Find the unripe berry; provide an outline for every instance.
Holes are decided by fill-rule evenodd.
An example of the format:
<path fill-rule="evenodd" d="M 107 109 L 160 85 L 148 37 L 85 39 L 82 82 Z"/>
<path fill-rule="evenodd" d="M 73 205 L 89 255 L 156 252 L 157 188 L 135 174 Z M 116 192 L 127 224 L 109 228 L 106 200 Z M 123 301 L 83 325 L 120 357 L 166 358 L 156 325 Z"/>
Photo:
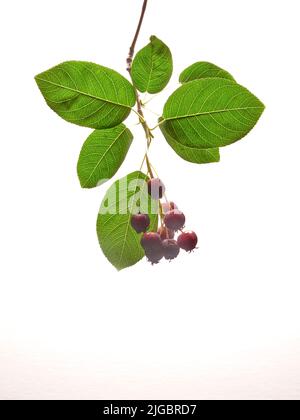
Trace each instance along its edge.
<path fill-rule="evenodd" d="M 175 234 L 175 232 L 174 231 L 162 226 L 158 229 L 158 233 L 160 236 L 162 240 L 169 239 L 173 239 Z"/>
<path fill-rule="evenodd" d="M 164 218 L 164 222 L 167 228 L 175 231 L 175 232 L 183 228 L 183 227 L 185 223 L 185 217 L 183 213 L 181 211 L 177 210 L 171 210 L 166 214 Z"/>
<path fill-rule="evenodd" d="M 150 219 L 148 215 L 146 214 L 136 214 L 131 216 L 131 225 L 136 232 L 139 233 L 146 232 L 150 224 Z"/>
<path fill-rule="evenodd" d="M 176 240 L 172 239 L 165 239 L 162 244 L 164 257 L 168 260 L 172 260 L 176 258 L 178 255 L 180 251 L 180 248 L 177 243 Z"/>
<path fill-rule="evenodd" d="M 146 232 L 148 233 L 144 233 L 141 239 L 141 245 L 145 251 L 149 252 L 153 252 L 161 249 L 162 247 L 162 241 L 159 234 L 155 232 Z"/>
<path fill-rule="evenodd" d="M 148 181 L 148 192 L 151 197 L 156 200 L 160 199 L 162 198 L 165 191 L 165 187 L 161 180 L 157 178 L 154 178 Z"/>
<path fill-rule="evenodd" d="M 198 240 L 196 233 L 192 231 L 189 231 L 181 233 L 177 239 L 177 242 L 180 247 L 181 248 L 188 252 L 190 252 L 195 249 L 197 244 Z"/>

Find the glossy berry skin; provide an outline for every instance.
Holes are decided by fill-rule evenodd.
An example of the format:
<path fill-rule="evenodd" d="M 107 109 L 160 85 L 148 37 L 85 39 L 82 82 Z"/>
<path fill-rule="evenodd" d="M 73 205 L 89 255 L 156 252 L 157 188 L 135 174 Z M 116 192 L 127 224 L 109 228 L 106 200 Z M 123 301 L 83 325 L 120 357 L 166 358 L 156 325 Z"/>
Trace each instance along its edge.
<path fill-rule="evenodd" d="M 162 241 L 159 234 L 155 232 L 147 232 L 146 234 L 145 232 L 141 239 L 141 245 L 143 248 L 148 254 L 152 252 L 153 253 L 162 249 Z"/>
<path fill-rule="evenodd" d="M 177 239 L 177 242 L 180 248 L 184 249 L 185 251 L 190 252 L 195 249 L 198 242 L 198 239 L 196 233 L 192 231 L 189 231 L 181 233 Z"/>
<path fill-rule="evenodd" d="M 160 199 L 162 198 L 165 191 L 165 187 L 161 180 L 157 178 L 154 178 L 148 181 L 148 192 L 151 197 L 156 200 Z"/>
<path fill-rule="evenodd" d="M 162 240 L 162 241 L 166 239 L 173 239 L 175 234 L 175 232 L 174 231 L 162 226 L 158 229 L 158 233 L 160 236 Z"/>
<path fill-rule="evenodd" d="M 178 209 L 177 205 L 173 202 L 166 202 L 168 203 L 163 203 L 162 206 L 163 213 L 165 214 L 170 211 L 176 209 Z"/>
<path fill-rule="evenodd" d="M 177 243 L 176 240 L 172 239 L 165 239 L 162 244 L 164 257 L 168 260 L 172 260 L 176 258 L 178 255 L 180 251 L 180 248 Z"/>
<path fill-rule="evenodd" d="M 174 230 L 175 232 L 183 228 L 183 227 L 185 223 L 185 217 L 183 213 L 178 210 L 172 210 L 165 214 L 164 220 L 165 226 L 169 229 Z"/>
<path fill-rule="evenodd" d="M 131 225 L 136 232 L 139 233 L 146 232 L 150 224 L 150 219 L 148 215 L 146 214 L 136 214 L 131 216 Z"/>
<path fill-rule="evenodd" d="M 162 245 L 158 248 L 153 250 L 145 250 L 145 254 L 149 262 L 150 262 L 153 264 L 157 264 L 164 256 L 164 251 Z"/>

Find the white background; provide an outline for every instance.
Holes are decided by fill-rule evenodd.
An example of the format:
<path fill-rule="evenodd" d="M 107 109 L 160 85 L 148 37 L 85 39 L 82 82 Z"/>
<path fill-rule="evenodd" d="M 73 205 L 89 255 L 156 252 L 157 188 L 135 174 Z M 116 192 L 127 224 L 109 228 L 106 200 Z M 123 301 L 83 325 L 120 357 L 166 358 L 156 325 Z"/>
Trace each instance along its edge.
<path fill-rule="evenodd" d="M 206 399 L 273 399 L 300 398 L 299 213 L 299 117 L 299 1 L 236 0 L 182 1 L 149 0 L 149 7 L 137 48 L 144 46 L 153 33 L 169 44 L 174 56 L 174 76 L 166 92 L 150 106 L 159 113 L 168 95 L 177 87 L 177 78 L 182 69 L 198 60 L 211 61 L 228 70 L 266 104 L 266 111 L 255 129 L 244 140 L 222 150 L 221 163 L 199 166 L 183 161 L 171 150 L 158 131 L 151 150 L 151 158 L 167 188 L 168 194 L 186 213 L 188 227 L 199 234 L 199 250 L 191 255 L 185 255 L 170 264 L 166 262 L 153 267 L 143 261 L 131 268 L 118 273 L 106 260 L 99 249 L 95 229 L 98 208 L 108 184 L 93 190 L 82 190 L 77 179 L 76 166 L 79 151 L 90 130 L 66 123 L 47 107 L 33 80 L 34 75 L 66 60 L 75 59 L 93 61 L 115 69 L 126 75 L 125 60 L 138 18 L 141 0 L 11 1 L 1 4 L 1 99 L 1 146 L 0 161 L 1 181 L 0 232 L 1 250 L 0 311 L 0 399 L 89 399 L 152 399 Z M 117 178 L 139 168 L 145 146 L 143 133 L 134 116 L 127 123 L 137 136 Z M 151 126 L 157 118 L 150 114 Z"/>

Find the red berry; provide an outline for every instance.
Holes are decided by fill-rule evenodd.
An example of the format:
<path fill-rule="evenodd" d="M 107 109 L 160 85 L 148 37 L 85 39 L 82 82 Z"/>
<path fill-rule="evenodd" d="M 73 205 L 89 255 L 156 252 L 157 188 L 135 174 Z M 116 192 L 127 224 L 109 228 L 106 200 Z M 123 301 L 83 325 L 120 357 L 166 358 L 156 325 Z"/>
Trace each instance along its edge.
<path fill-rule="evenodd" d="M 150 224 L 150 219 L 148 215 L 146 214 L 136 214 L 131 216 L 131 225 L 136 232 L 139 233 L 146 232 Z"/>
<path fill-rule="evenodd" d="M 178 255 L 180 251 L 180 248 L 177 243 L 176 240 L 172 239 L 165 239 L 162 244 L 164 257 L 169 260 L 171 260 L 175 259 Z"/>
<path fill-rule="evenodd" d="M 147 258 L 152 264 L 156 264 L 162 259 L 164 255 L 164 251 L 162 246 L 161 244 L 160 248 L 155 249 L 151 250 L 145 250 L 145 254 Z"/>
<path fill-rule="evenodd" d="M 180 248 L 184 249 L 185 251 L 190 252 L 195 249 L 197 244 L 198 240 L 196 233 L 192 231 L 188 231 L 180 234 L 177 240 L 177 242 Z"/>
<path fill-rule="evenodd" d="M 165 191 L 165 187 L 161 180 L 157 178 L 155 178 L 148 181 L 148 192 L 151 197 L 156 200 L 160 199 L 162 198 Z"/>
<path fill-rule="evenodd" d="M 141 245 L 144 249 L 144 250 L 148 252 L 148 253 L 160 250 L 162 247 L 162 241 L 159 234 L 155 232 L 146 232 L 148 233 L 144 233 L 141 239 Z"/>
<path fill-rule="evenodd" d="M 178 209 L 177 205 L 173 202 L 166 202 L 168 203 L 163 203 L 162 206 L 163 213 L 165 214 L 170 211 L 176 209 Z"/>
<path fill-rule="evenodd" d="M 183 227 L 185 223 L 185 218 L 184 214 L 180 211 L 175 209 L 176 210 L 172 210 L 167 213 L 164 218 L 164 222 L 167 228 L 172 230 L 177 231 Z"/>
<path fill-rule="evenodd" d="M 174 231 L 162 226 L 158 229 L 158 233 L 160 236 L 162 240 L 169 239 L 173 239 L 175 234 L 175 232 Z"/>

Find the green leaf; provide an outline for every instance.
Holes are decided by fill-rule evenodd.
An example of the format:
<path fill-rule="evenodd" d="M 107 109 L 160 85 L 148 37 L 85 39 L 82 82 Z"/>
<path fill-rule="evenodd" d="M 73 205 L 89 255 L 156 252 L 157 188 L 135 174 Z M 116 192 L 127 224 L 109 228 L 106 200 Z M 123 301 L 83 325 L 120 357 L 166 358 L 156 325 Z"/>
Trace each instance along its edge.
<path fill-rule="evenodd" d="M 195 80 L 205 78 L 222 78 L 230 80 L 235 81 L 232 75 L 223 69 L 211 63 L 207 62 L 196 62 L 184 70 L 181 74 L 179 78 L 180 83 L 186 83 Z"/>
<path fill-rule="evenodd" d="M 115 175 L 115 174 L 123 162 L 132 142 L 133 136 L 129 129 L 123 124 L 122 124 L 112 128 L 100 130 L 96 130 L 88 137 L 83 146 L 79 158 L 77 168 L 79 178 L 82 188 L 92 188 L 103 183 Z"/>
<path fill-rule="evenodd" d="M 154 36 L 151 36 L 149 44 L 137 53 L 133 61 L 131 74 L 134 84 L 140 92 L 147 92 L 151 94 L 157 93 L 164 89 L 171 77 L 173 69 L 172 55 L 168 47 L 160 40 Z"/>
<path fill-rule="evenodd" d="M 119 124 L 126 119 L 135 103 L 136 99 L 135 92 L 133 87 L 128 80 L 113 70 L 93 63 L 80 61 L 69 61 L 58 65 L 36 76 L 35 79 L 41 92 L 50 108 L 67 121 L 79 125 L 97 129 L 113 127 Z"/>
<path fill-rule="evenodd" d="M 97 222 L 97 232 L 100 245 L 107 259 L 119 270 L 126 268 L 135 264 L 145 256 L 144 251 L 140 244 L 141 234 L 137 234 L 131 226 L 131 216 L 139 211 L 149 214 L 151 223 L 149 229 L 151 231 L 156 231 L 158 222 L 158 201 L 152 200 L 148 193 L 147 185 L 148 177 L 144 174 L 140 172 L 134 172 L 115 182 L 108 190 L 102 202 Z"/>
<path fill-rule="evenodd" d="M 204 149 L 220 147 L 228 145 L 242 138 L 254 127 L 261 115 L 264 109 L 264 105 L 251 93 L 247 89 L 232 81 L 219 78 L 209 78 L 207 79 L 196 80 L 183 85 L 172 94 L 165 105 L 163 112 L 163 119 L 165 128 L 179 144 L 189 146 L 193 146 Z"/>
<path fill-rule="evenodd" d="M 183 159 L 189 162 L 199 164 L 203 164 L 216 162 L 220 162 L 220 156 L 219 149 L 217 148 L 202 149 L 195 146 L 187 146 L 182 144 L 176 140 L 176 133 L 175 135 L 168 132 L 165 124 L 161 124 L 160 128 L 164 136 L 168 143 L 179 156 Z"/>

